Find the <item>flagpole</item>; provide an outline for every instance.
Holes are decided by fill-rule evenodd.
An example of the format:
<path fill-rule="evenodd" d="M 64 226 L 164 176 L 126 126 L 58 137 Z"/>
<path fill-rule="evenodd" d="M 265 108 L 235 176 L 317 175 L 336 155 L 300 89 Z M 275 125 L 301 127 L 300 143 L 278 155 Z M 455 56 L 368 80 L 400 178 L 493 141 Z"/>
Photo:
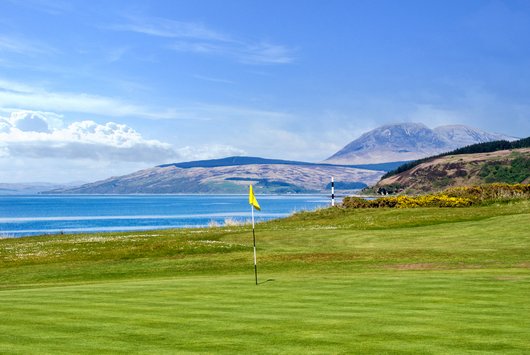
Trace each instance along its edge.
<path fill-rule="evenodd" d="M 257 266 L 256 247 L 255 229 L 254 214 L 254 206 L 251 206 L 252 223 L 253 243 L 254 261 L 255 281 L 256 285 L 258 285 Z"/>
<path fill-rule="evenodd" d="M 335 196 L 334 181 L 334 177 L 331 177 L 331 206 L 334 207 L 335 205 Z"/>

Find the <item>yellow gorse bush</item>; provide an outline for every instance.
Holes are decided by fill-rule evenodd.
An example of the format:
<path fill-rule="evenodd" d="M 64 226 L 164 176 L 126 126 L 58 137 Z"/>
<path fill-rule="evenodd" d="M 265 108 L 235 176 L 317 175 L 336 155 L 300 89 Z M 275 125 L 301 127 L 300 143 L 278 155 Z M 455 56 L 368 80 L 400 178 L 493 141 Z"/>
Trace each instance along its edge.
<path fill-rule="evenodd" d="M 443 194 L 441 195 L 425 195 L 413 197 L 405 196 L 400 196 L 396 198 L 397 200 L 396 207 L 399 208 L 422 207 L 462 207 L 469 206 L 473 203 L 470 199 L 458 197 L 451 197 Z"/>
<path fill-rule="evenodd" d="M 450 188 L 440 193 L 434 194 L 415 196 L 411 196 L 403 195 L 378 198 L 373 200 L 367 200 L 357 197 L 346 197 L 341 205 L 345 208 L 378 208 L 382 207 L 399 208 L 430 207 L 465 207 L 480 203 L 513 199 L 530 198 L 530 184 L 508 184 L 496 183 L 492 184 L 466 187 L 460 187 Z"/>

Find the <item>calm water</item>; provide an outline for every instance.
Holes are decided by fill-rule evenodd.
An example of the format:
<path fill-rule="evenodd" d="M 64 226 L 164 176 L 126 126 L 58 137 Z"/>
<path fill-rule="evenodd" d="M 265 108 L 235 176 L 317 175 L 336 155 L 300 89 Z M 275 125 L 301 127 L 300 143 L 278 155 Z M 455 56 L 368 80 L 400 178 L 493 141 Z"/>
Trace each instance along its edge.
<path fill-rule="evenodd" d="M 15 237 L 45 234 L 141 230 L 206 226 L 212 223 L 223 225 L 228 219 L 244 222 L 250 219 L 250 207 L 247 195 L 107 195 L 55 195 L 33 195 L 29 196 L 0 196 L 0 237 Z M 261 221 L 286 216 L 296 211 L 311 210 L 328 205 L 330 200 L 324 195 L 283 195 L 278 196 L 257 196 L 263 211 L 255 213 L 256 220 Z"/>

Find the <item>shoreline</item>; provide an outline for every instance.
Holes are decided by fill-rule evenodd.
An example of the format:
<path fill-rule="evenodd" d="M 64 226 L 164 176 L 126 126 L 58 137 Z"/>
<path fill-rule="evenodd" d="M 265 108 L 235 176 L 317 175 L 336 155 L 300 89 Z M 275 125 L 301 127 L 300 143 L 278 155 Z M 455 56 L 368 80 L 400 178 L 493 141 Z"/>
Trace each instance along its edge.
<path fill-rule="evenodd" d="M 197 228 L 235 224 L 244 224 L 251 216 L 246 195 L 158 195 L 60 195 L 56 196 L 42 195 L 20 195 L 0 196 L 0 238 L 17 238 L 33 236 L 70 234 L 143 231 L 162 229 L 174 229 Z M 303 210 L 308 211 L 328 206 L 327 196 L 311 194 L 312 195 L 262 195 L 258 196 L 266 208 L 256 216 L 259 222 L 285 217 Z"/>

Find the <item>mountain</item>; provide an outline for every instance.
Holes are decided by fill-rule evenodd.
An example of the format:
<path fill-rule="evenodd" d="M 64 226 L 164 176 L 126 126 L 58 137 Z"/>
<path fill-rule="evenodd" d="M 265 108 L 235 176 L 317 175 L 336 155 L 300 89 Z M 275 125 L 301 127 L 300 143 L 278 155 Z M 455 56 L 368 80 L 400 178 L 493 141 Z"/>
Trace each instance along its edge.
<path fill-rule="evenodd" d="M 480 153 L 448 155 L 429 159 L 409 169 L 382 179 L 376 185 L 374 189 L 384 188 L 389 192 L 396 192 L 412 194 L 440 191 L 448 187 L 478 185 L 486 183 L 502 182 L 511 183 L 530 183 L 530 148 L 511 149 Z"/>
<path fill-rule="evenodd" d="M 447 142 L 451 150 L 474 144 L 486 142 L 502 140 L 512 141 L 518 138 L 508 136 L 503 134 L 494 133 L 490 133 L 476 128 L 472 128 L 464 125 L 447 125 L 434 128 L 433 130 L 440 138 Z"/>
<path fill-rule="evenodd" d="M 346 189 L 359 188 L 377 182 L 385 172 L 345 166 L 296 162 L 249 157 L 230 157 L 221 159 L 160 165 L 152 168 L 139 171 L 125 176 L 115 177 L 73 188 L 52 190 L 47 193 L 94 194 L 169 193 L 246 193 L 249 184 L 254 183 L 257 193 L 297 193 L 326 191 L 332 175 L 338 185 Z"/>
<path fill-rule="evenodd" d="M 420 123 L 401 123 L 381 126 L 364 134 L 327 159 L 324 163 L 352 165 L 350 164 L 378 163 L 414 160 L 438 154 L 472 144 L 500 140 L 512 141 L 517 138 L 500 134 L 487 132 L 477 129 L 462 125 L 454 125 L 442 126 L 432 129 Z"/>

